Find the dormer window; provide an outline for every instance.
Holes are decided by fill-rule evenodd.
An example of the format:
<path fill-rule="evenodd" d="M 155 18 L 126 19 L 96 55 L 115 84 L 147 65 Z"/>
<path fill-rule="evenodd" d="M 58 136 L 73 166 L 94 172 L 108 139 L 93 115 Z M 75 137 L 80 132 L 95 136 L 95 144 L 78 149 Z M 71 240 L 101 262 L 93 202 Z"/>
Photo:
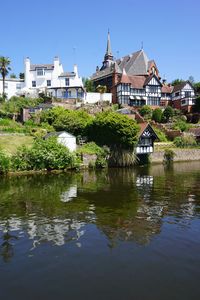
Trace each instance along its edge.
<path fill-rule="evenodd" d="M 44 76 L 45 74 L 45 72 L 43 68 L 37 68 L 37 76 Z"/>

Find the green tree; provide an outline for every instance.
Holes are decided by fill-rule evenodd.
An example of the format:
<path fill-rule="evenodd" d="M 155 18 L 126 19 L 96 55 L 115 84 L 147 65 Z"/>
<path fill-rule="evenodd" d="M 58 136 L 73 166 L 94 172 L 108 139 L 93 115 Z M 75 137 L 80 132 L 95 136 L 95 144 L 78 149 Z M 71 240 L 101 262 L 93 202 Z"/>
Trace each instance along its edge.
<path fill-rule="evenodd" d="M 70 133 L 75 135 L 76 136 L 83 136 L 86 134 L 86 130 L 87 126 L 92 120 L 93 119 L 89 114 L 82 110 L 74 111 L 66 110 L 57 116 L 52 124 L 56 131 L 60 131 L 65 130 Z"/>
<path fill-rule="evenodd" d="M 11 73 L 10 76 L 10 78 L 17 78 L 15 74 L 13 73 Z"/>
<path fill-rule="evenodd" d="M 175 86 L 184 82 L 184 80 L 182 79 L 176 79 L 174 80 L 170 83 L 174 86 Z"/>
<path fill-rule="evenodd" d="M 192 85 L 193 83 L 194 85 L 195 81 L 193 76 L 189 76 L 188 80 L 189 80 Z"/>
<path fill-rule="evenodd" d="M 172 118 L 174 115 L 174 111 L 172 107 L 171 106 L 167 106 L 164 111 L 162 115 L 162 121 L 164 122 L 168 122 L 170 118 Z"/>
<path fill-rule="evenodd" d="M 84 86 L 87 92 L 95 92 L 95 87 L 93 81 L 88 78 L 83 78 L 83 80 Z"/>
<path fill-rule="evenodd" d="M 196 93 L 199 94 L 200 94 L 200 82 L 196 82 L 195 84 L 194 82 L 194 88 Z"/>
<path fill-rule="evenodd" d="M 162 110 L 159 108 L 155 108 L 157 109 L 153 110 L 152 116 L 152 120 L 153 120 L 158 123 L 160 123 L 162 119 Z"/>
<path fill-rule="evenodd" d="M 141 115 L 142 116 L 146 119 L 150 119 L 152 116 L 152 110 L 150 106 L 146 105 L 142 106 L 139 110 L 139 112 Z"/>
<path fill-rule="evenodd" d="M 20 79 L 24 79 L 25 78 L 25 74 L 23 73 L 19 73 L 19 77 Z"/>
<path fill-rule="evenodd" d="M 5 90 L 5 79 L 11 69 L 9 66 L 10 64 L 11 63 L 9 58 L 7 57 L 1 56 L 0 59 L 0 71 L 3 81 L 3 94 L 2 94 L 4 101 L 6 97 Z"/>
<path fill-rule="evenodd" d="M 91 124 L 88 125 L 88 134 L 89 140 L 94 141 L 100 145 L 108 145 L 111 149 L 114 148 L 129 149 L 133 149 L 135 144 L 137 140 L 137 135 L 140 127 L 136 124 L 135 120 L 130 119 L 126 116 L 113 112 L 104 112 L 98 114 Z"/>

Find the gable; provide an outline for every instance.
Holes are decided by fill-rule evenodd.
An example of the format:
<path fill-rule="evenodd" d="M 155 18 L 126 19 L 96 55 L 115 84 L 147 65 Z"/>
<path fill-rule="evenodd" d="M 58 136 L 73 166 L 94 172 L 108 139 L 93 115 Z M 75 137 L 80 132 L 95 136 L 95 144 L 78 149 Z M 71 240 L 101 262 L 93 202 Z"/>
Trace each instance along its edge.
<path fill-rule="evenodd" d="M 183 90 L 193 90 L 193 87 L 188 83 L 184 86 Z"/>
<path fill-rule="evenodd" d="M 152 85 L 156 86 L 154 85 L 161 86 L 161 84 L 159 80 L 158 80 L 156 76 L 154 76 L 148 83 L 148 85 Z"/>
<path fill-rule="evenodd" d="M 153 140 L 158 139 L 158 137 L 154 130 L 153 129 L 150 125 L 149 123 L 144 130 L 140 133 L 140 137 L 138 138 L 152 138 L 155 139 Z"/>

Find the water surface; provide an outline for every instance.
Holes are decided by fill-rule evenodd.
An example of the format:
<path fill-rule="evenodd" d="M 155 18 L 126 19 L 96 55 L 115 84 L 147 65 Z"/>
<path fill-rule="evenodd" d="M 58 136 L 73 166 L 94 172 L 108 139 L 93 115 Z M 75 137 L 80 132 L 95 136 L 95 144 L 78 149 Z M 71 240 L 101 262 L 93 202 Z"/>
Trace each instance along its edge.
<path fill-rule="evenodd" d="M 153 166 L 149 168 L 139 168 L 132 170 L 116 169 L 78 173 L 55 175 L 46 175 L 0 178 L 0 299 L 12 300 L 37 299 L 128 299 L 145 300 L 168 299 L 187 300 L 200 298 L 200 163 L 178 163 L 167 169 L 160 165 Z"/>

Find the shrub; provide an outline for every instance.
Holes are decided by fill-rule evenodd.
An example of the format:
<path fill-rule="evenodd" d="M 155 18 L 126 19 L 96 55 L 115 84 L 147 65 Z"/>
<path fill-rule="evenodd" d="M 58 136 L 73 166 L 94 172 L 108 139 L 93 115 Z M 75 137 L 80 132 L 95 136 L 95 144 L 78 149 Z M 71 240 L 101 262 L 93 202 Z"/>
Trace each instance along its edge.
<path fill-rule="evenodd" d="M 136 124 L 135 120 L 130 119 L 126 116 L 113 112 L 102 112 L 104 113 L 99 113 L 93 121 L 88 127 L 87 131 L 89 140 L 94 141 L 99 145 L 106 145 L 109 147 L 117 147 L 125 149 L 129 148 L 133 148 L 137 140 L 137 135 L 140 127 Z"/>
<path fill-rule="evenodd" d="M 181 137 L 176 137 L 174 140 L 174 144 L 178 147 L 182 148 L 187 147 L 196 146 L 197 144 L 196 140 L 195 139 L 192 135 L 186 134 L 188 135 L 185 135 Z"/>
<path fill-rule="evenodd" d="M 162 119 L 162 110 L 159 108 L 157 108 L 153 111 L 152 116 L 152 120 L 154 120 L 156 122 L 160 123 Z"/>
<path fill-rule="evenodd" d="M 168 122 L 170 119 L 171 118 L 174 116 L 174 111 L 172 107 L 171 106 L 167 106 L 163 112 L 162 117 L 162 122 Z"/>
<path fill-rule="evenodd" d="M 49 170 L 58 169 L 64 169 L 68 167 L 73 167 L 76 163 L 74 154 L 71 154 L 68 149 L 64 145 L 58 144 L 55 137 L 50 138 L 45 140 L 40 139 L 36 140 L 31 148 L 22 147 L 18 150 L 17 154 L 12 157 L 12 168 L 15 170 L 40 170 L 45 169 Z"/>
<path fill-rule="evenodd" d="M 159 129 L 155 127 L 153 127 L 153 129 L 158 137 L 159 141 L 162 142 L 167 142 L 168 140 L 164 132 Z"/>
<path fill-rule="evenodd" d="M 165 149 L 164 156 L 164 163 L 169 164 L 173 162 L 175 154 L 173 150 L 171 149 Z"/>
<path fill-rule="evenodd" d="M 1 149 L 0 152 L 0 174 L 4 174 L 8 172 L 10 167 L 10 159 Z"/>
<path fill-rule="evenodd" d="M 152 110 L 150 106 L 146 105 L 142 106 L 139 110 L 139 112 L 141 116 L 145 117 L 145 119 L 150 119 L 152 116 Z"/>
<path fill-rule="evenodd" d="M 173 126 L 172 128 L 176 130 L 179 130 L 183 132 L 185 131 L 189 131 L 187 130 L 192 126 L 184 121 L 180 120 L 179 120 L 177 121 L 176 122 Z"/>

